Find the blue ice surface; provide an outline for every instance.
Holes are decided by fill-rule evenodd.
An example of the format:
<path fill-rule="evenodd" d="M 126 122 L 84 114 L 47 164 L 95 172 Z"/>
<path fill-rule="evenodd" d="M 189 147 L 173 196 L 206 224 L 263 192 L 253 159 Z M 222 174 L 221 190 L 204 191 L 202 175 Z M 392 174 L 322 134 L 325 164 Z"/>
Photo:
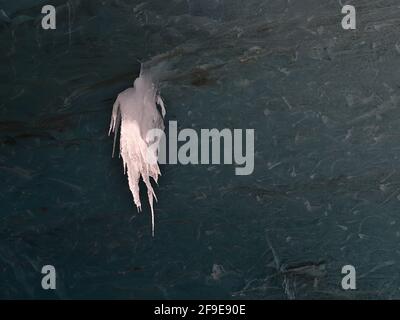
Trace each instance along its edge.
<path fill-rule="evenodd" d="M 1 20 L 0 83 L 0 299 L 37 298 L 231 299 L 378 299 L 399 298 L 399 161 L 399 80 L 400 45 L 398 41 L 400 12 L 395 1 L 389 0 L 382 4 L 359 0 L 357 31 L 345 31 L 340 27 L 341 13 L 337 1 L 238 1 L 101 1 L 53 1 L 58 10 L 57 30 L 45 31 L 40 28 L 40 2 L 27 0 L 15 2 L 0 2 L 0 7 L 13 22 Z M 150 211 L 145 203 L 142 214 L 137 214 L 119 158 L 111 158 L 112 138 L 107 136 L 112 104 L 117 94 L 131 84 L 139 72 L 140 62 L 166 52 L 174 73 L 160 85 L 167 107 L 167 120 L 177 120 L 180 128 L 255 128 L 255 172 L 249 176 L 236 176 L 231 165 L 163 165 L 157 193 L 155 238 L 151 237 Z M 47 264 L 55 265 L 57 272 L 57 291 L 46 291 L 41 288 L 41 267 Z M 357 270 L 357 291 L 345 291 L 341 289 L 342 266 L 352 264 Z"/>

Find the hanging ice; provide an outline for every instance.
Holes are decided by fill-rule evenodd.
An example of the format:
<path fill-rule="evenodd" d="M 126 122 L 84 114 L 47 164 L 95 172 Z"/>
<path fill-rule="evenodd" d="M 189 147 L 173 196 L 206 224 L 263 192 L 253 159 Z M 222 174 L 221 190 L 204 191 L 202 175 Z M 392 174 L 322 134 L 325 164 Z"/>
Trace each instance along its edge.
<path fill-rule="evenodd" d="M 156 183 L 160 174 L 160 170 L 156 159 L 149 162 L 150 146 L 154 147 L 155 143 L 160 143 L 147 134 L 155 129 L 164 130 L 164 124 L 163 119 L 166 113 L 164 104 L 158 92 L 157 83 L 158 72 L 151 69 L 145 69 L 142 67 L 139 77 L 134 82 L 134 86 L 125 90 L 119 94 L 113 106 L 109 135 L 114 132 L 114 136 L 113 157 L 118 133 L 118 128 L 121 127 L 120 138 L 120 156 L 122 156 L 124 171 L 128 177 L 129 187 L 132 193 L 135 204 L 140 212 L 141 210 L 141 203 L 139 193 L 139 183 L 141 176 L 147 188 L 148 200 L 150 205 L 152 218 L 152 233 L 154 237 L 154 216 L 153 199 L 157 200 L 150 179 L 151 176 Z M 161 113 L 157 107 L 157 104 L 161 107 Z"/>

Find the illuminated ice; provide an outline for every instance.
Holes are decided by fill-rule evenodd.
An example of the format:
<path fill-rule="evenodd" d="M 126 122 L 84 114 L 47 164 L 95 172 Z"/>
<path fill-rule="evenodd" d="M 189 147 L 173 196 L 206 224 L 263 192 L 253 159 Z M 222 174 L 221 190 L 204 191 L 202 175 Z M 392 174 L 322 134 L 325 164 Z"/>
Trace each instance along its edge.
<path fill-rule="evenodd" d="M 151 176 L 157 184 L 158 177 L 161 173 L 157 161 L 149 161 L 149 155 L 152 147 L 159 142 L 149 138 L 148 133 L 155 129 L 164 130 L 164 123 L 163 119 L 166 113 L 164 104 L 159 94 L 157 86 L 157 72 L 149 68 L 142 68 L 139 76 L 134 82 L 134 86 L 125 90 L 119 94 L 113 106 L 109 135 L 114 132 L 114 136 L 113 157 L 114 155 L 119 126 L 121 128 L 120 137 L 120 156 L 122 156 L 124 171 L 127 174 L 129 186 L 133 196 L 134 202 L 140 213 L 141 205 L 139 187 L 140 178 L 142 178 L 147 188 L 148 200 L 150 205 L 152 218 L 152 234 L 154 237 L 154 214 L 153 199 L 157 200 L 150 179 Z M 160 106 L 161 112 L 160 112 L 156 105 Z"/>

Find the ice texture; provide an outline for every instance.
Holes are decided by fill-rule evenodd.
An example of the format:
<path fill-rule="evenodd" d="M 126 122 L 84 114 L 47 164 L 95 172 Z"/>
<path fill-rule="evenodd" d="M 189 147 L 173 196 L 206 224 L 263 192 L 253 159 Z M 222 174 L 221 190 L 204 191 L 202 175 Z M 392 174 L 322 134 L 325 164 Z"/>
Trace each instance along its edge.
<path fill-rule="evenodd" d="M 41 7 L 51 1 L 39 0 L 0 1 L 6 17 L 0 17 L 0 70 L 0 175 L 2 188 L 0 194 L 0 299 L 85 298 L 119 299 L 399 299 L 400 179 L 400 71 L 400 9 L 398 0 L 371 1 L 363 0 L 352 1 L 357 10 L 357 30 L 341 29 L 342 7 L 338 1 L 220 0 L 221 4 L 211 5 L 212 0 L 52 0 L 57 10 L 57 30 L 41 29 Z M 150 219 L 144 183 L 140 182 L 144 215 L 135 220 L 136 213 L 127 187 L 120 160 L 110 158 L 112 141 L 107 132 L 112 105 L 118 93 L 131 86 L 140 71 L 140 62 L 155 58 L 152 67 L 160 60 L 172 60 L 174 73 L 158 84 L 171 120 L 176 120 L 179 128 L 208 129 L 255 129 L 255 170 L 251 176 L 236 176 L 230 165 L 162 165 L 159 187 L 152 183 L 159 200 L 155 206 L 157 239 L 151 239 L 150 225 L 143 230 L 142 225 Z M 57 290 L 43 290 L 38 283 L 39 267 L 54 262 L 57 270 Z M 341 268 L 349 263 L 355 266 L 357 274 L 357 290 L 343 290 Z"/>
<path fill-rule="evenodd" d="M 163 119 L 166 113 L 164 104 L 162 99 L 158 92 L 154 77 L 154 71 L 142 67 L 140 75 L 134 82 L 134 86 L 127 89 L 119 94 L 113 106 L 109 135 L 114 131 L 114 135 L 113 157 L 114 155 L 119 126 L 121 128 L 120 137 L 120 156 L 122 156 L 124 171 L 128 177 L 129 187 L 132 193 L 137 210 L 141 211 L 140 191 L 139 186 L 140 178 L 142 178 L 147 188 L 148 200 L 150 205 L 152 218 L 152 234 L 154 237 L 154 211 L 153 200 L 157 200 L 155 193 L 150 180 L 150 176 L 157 184 L 158 178 L 161 173 L 157 161 L 153 162 L 148 161 L 149 151 L 149 147 L 157 143 L 146 138 L 151 129 L 159 129 L 164 130 L 164 124 Z M 161 113 L 157 107 L 157 103 L 161 108 Z"/>

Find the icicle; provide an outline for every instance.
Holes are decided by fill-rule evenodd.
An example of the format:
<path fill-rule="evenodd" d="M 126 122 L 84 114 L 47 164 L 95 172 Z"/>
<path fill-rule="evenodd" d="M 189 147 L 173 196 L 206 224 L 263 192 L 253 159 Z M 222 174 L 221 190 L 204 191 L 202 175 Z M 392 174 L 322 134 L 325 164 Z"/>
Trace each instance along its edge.
<path fill-rule="evenodd" d="M 138 212 L 141 212 L 141 205 L 139 193 L 139 182 L 141 177 L 147 188 L 148 200 L 150 205 L 152 218 L 152 234 L 154 237 L 154 213 L 153 200 L 157 200 L 155 193 L 151 184 L 150 177 L 157 183 L 158 177 L 161 173 L 157 162 L 153 163 L 146 160 L 150 144 L 146 140 L 146 136 L 151 129 L 159 129 L 164 130 L 164 124 L 163 119 L 166 112 L 164 104 L 157 90 L 157 86 L 154 82 L 160 73 L 160 69 L 144 69 L 142 65 L 139 77 L 134 82 L 134 86 L 127 89 L 119 94 L 113 106 L 110 126 L 109 135 L 114 132 L 114 142 L 112 155 L 114 156 L 117 136 L 119 127 L 121 128 L 120 137 L 120 156 L 122 156 L 124 171 L 128 177 L 129 187 L 132 193 L 135 205 L 137 206 Z M 157 108 L 157 103 L 161 109 L 161 115 Z"/>

